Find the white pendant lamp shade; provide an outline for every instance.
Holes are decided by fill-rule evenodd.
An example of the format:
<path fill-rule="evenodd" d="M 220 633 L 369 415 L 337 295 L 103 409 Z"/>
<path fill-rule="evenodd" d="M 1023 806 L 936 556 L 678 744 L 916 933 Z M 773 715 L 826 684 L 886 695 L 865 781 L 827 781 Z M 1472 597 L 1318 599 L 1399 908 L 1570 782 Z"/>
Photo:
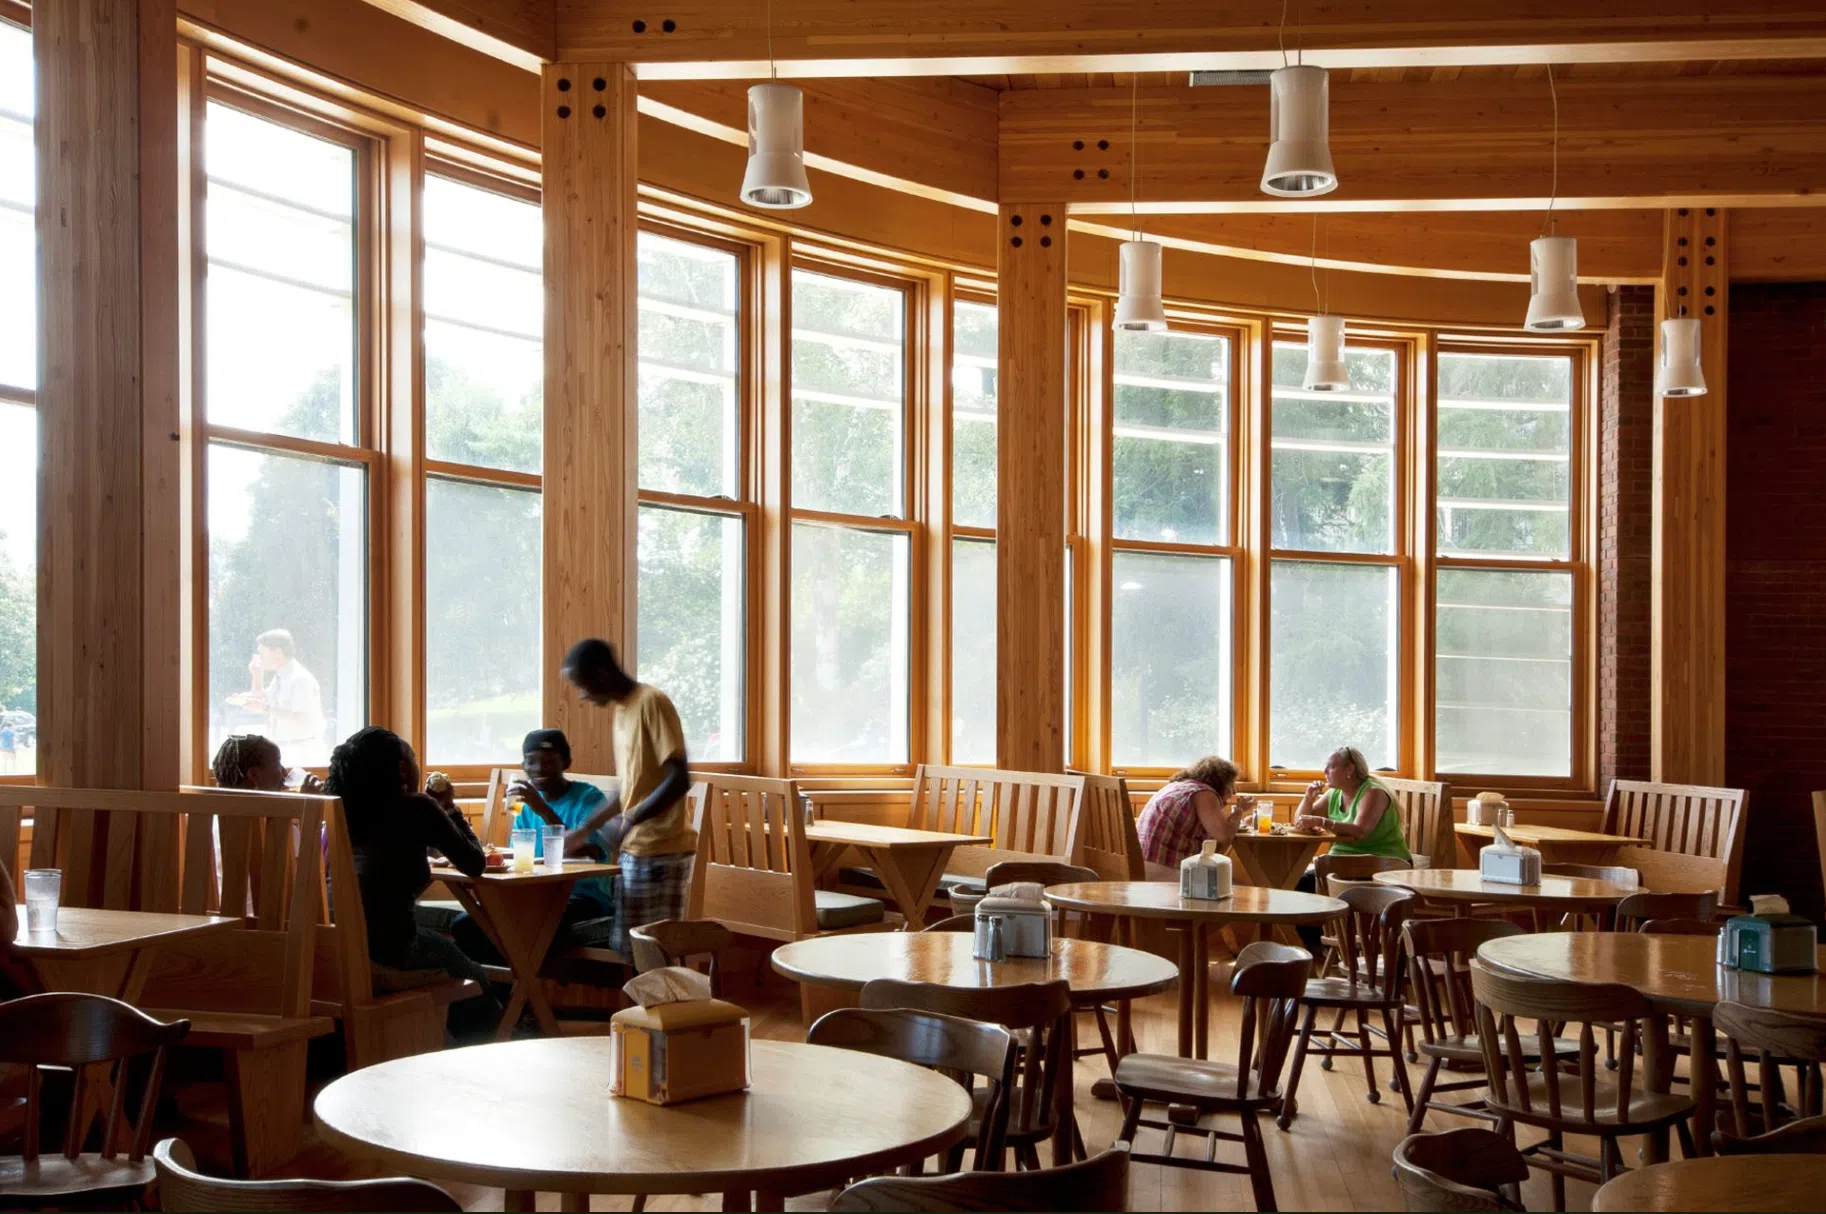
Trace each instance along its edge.
<path fill-rule="evenodd" d="M 803 105 L 801 91 L 794 86 L 772 82 L 753 85 L 749 90 L 748 120 L 749 152 L 740 198 L 751 206 L 774 209 L 790 209 L 806 206 L 813 200 L 803 161 Z"/>
<path fill-rule="evenodd" d="M 1343 317 L 1318 315 L 1310 318 L 1308 324 L 1308 359 L 1302 388 L 1309 391 L 1338 391 L 1349 388 L 1349 379 L 1345 359 L 1345 323 Z"/>
<path fill-rule="evenodd" d="M 1695 318 L 1678 318 L 1661 321 L 1661 351 L 1655 379 L 1656 396 L 1676 398 L 1702 396 L 1708 392 L 1701 364 L 1700 337 L 1700 321 Z"/>
<path fill-rule="evenodd" d="M 1162 245 L 1146 240 L 1131 240 L 1121 243 L 1120 250 L 1119 295 L 1113 323 L 1115 328 L 1125 330 L 1162 331 L 1168 328 L 1162 298 Z"/>
<path fill-rule="evenodd" d="M 1540 237 L 1530 243 L 1531 295 L 1524 324 L 1526 330 L 1538 332 L 1556 332 L 1583 327 L 1584 321 L 1577 291 L 1576 240 L 1569 237 Z"/>
<path fill-rule="evenodd" d="M 1328 73 L 1321 67 L 1297 64 L 1276 70 L 1271 75 L 1270 145 L 1260 187 L 1265 194 L 1283 197 L 1311 197 L 1330 193 L 1339 184 L 1328 148 L 1329 104 Z"/>

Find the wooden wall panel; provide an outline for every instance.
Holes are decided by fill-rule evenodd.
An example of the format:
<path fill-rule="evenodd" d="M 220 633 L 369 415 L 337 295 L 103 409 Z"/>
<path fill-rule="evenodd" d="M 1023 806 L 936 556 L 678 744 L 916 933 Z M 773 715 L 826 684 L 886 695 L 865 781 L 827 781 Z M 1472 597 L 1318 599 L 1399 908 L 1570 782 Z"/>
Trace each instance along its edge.
<path fill-rule="evenodd" d="M 1826 282 L 1826 208 L 1791 208 L 1735 212 L 1731 226 L 1729 276 L 1735 281 L 1795 282 Z"/>
<path fill-rule="evenodd" d="M 997 692 L 996 763 L 1003 768 L 1033 771 L 1061 771 L 1064 759 L 1064 573 L 1067 382 L 1066 237 L 1062 203 L 1001 207 L 997 229 L 998 309 Z"/>
<path fill-rule="evenodd" d="M 579 770 L 611 770 L 610 711 L 580 703 L 557 674 L 557 664 L 574 641 L 596 635 L 616 646 L 629 670 L 635 666 L 636 343 L 637 129 L 635 81 L 625 66 L 603 62 L 548 65 L 542 80 L 546 379 L 543 484 L 543 723 L 567 731 Z"/>
<path fill-rule="evenodd" d="M 1703 369 L 1709 392 L 1707 396 L 1655 400 L 1651 657 L 1651 779 L 1667 782 L 1721 785 L 1725 775 L 1725 571 L 1728 258 L 1726 212 L 1693 207 L 1667 213 L 1665 282 L 1660 293 L 1660 316 L 1694 316 L 1701 320 Z"/>

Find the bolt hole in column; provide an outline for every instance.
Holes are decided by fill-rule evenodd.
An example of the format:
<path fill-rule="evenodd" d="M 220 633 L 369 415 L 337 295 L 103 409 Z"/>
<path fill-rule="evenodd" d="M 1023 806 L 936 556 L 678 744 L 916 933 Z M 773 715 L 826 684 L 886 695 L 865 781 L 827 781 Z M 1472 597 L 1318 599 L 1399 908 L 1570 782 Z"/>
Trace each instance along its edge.
<path fill-rule="evenodd" d="M 642 34 L 646 31 L 646 23 L 642 20 L 635 20 L 632 24 L 633 33 Z"/>
<path fill-rule="evenodd" d="M 1018 248 L 1023 247 L 1023 239 L 1019 236 L 1015 236 L 1010 240 L 1011 247 Z"/>

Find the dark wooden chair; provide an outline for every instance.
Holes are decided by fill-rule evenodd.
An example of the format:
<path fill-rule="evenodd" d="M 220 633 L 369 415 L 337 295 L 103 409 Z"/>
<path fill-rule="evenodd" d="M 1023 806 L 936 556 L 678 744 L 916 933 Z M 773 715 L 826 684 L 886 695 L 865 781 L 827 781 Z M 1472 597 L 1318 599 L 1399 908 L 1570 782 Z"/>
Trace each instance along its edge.
<path fill-rule="evenodd" d="M 974 913 L 968 913 L 949 916 L 919 930 L 927 932 L 974 932 Z"/>
<path fill-rule="evenodd" d="M 1723 928 L 1723 924 L 1715 920 L 1711 921 L 1683 918 L 1669 918 L 1665 919 L 1649 919 L 1639 924 L 1636 930 L 1644 934 L 1692 935 L 1716 937 Z"/>
<path fill-rule="evenodd" d="M 1708 921 L 1716 915 L 1718 904 L 1717 891 L 1693 892 L 1637 892 L 1618 902 L 1615 913 L 1618 931 L 1639 930 L 1642 924 L 1649 921 L 1678 919 Z"/>
<path fill-rule="evenodd" d="M 1754 1007 L 1731 1000 L 1717 1003 L 1713 1023 L 1722 1036 L 1729 1092 L 1729 1124 L 1714 1130 L 1711 1141 L 1719 1154 L 1785 1153 L 1826 1151 L 1826 1117 L 1822 1105 L 1821 1063 L 1826 1061 L 1826 1018 Z M 1786 1094 L 1782 1068 L 1792 1065 L 1798 1074 L 1792 1101 Z M 1745 1064 L 1746 1055 L 1754 1055 L 1757 1069 L 1756 1085 L 1750 1084 Z"/>
<path fill-rule="evenodd" d="M 1411 869 L 1412 863 L 1397 857 L 1369 855 L 1333 855 L 1328 853 L 1314 859 L 1315 891 L 1322 895 L 1336 896 L 1351 884 L 1372 885 L 1374 875 L 1381 872 Z M 1335 931 L 1327 930 L 1321 937 L 1322 951 L 1315 977 L 1330 975 L 1338 965 L 1341 955 L 1340 941 Z M 1348 1009 L 1338 1008 L 1329 1032 L 1336 1034 L 1343 1031 Z M 1406 1029 L 1406 1061 L 1418 1061 L 1412 1029 Z M 1427 908 L 1416 900 L 1410 917 L 1430 917 Z M 1405 1010 L 1406 1017 L 1410 1019 L 1417 1015 L 1417 1009 L 1410 1005 Z M 1323 1069 L 1331 1069 L 1331 1060 L 1327 1058 L 1320 1063 Z M 1372 1024 L 1370 1032 L 1379 1037 L 1382 1031 Z M 1436 917 L 1450 917 L 1451 911 L 1445 910 Z"/>
<path fill-rule="evenodd" d="M 841 1191 L 828 1208 L 840 1212 L 899 1211 L 1124 1211 L 1128 1209 L 1127 1181 L 1129 1158 L 1127 1143 L 1120 1143 L 1090 1159 L 1058 1167 L 1022 1172 L 971 1172 L 939 1177 L 884 1177 L 862 1181 Z"/>
<path fill-rule="evenodd" d="M 1058 1132 L 1060 1117 L 1071 1117 L 1070 1054 L 1070 987 L 1064 980 L 997 988 L 967 988 L 878 978 L 865 984 L 859 1001 L 864 1009 L 907 1009 L 983 1021 L 1026 1036 L 1014 1080 L 1007 1094 L 1008 1117 L 1007 1143 L 1021 1168 L 1039 1169 L 1038 1144 Z M 975 1118 L 982 1120 L 988 1095 L 977 1095 Z"/>
<path fill-rule="evenodd" d="M 432 1212 L 461 1211 L 463 1206 L 440 1187 L 425 1181 L 404 1178 L 349 1181 L 287 1180 L 245 1181 L 209 1177 L 196 1172 L 194 1155 L 183 1141 L 169 1137 L 159 1142 L 152 1153 L 157 1175 L 161 1209 L 175 1211 L 214 1212 L 329 1214 L 368 1211 Z"/>
<path fill-rule="evenodd" d="M 1400 1042 L 1406 1014 L 1403 984 L 1402 931 L 1416 903 L 1412 891 L 1375 885 L 1346 888 L 1339 895 L 1350 909 L 1339 929 L 1341 976 L 1320 976 L 1309 979 L 1301 996 L 1305 1011 L 1277 1124 L 1287 1130 L 1296 1114 L 1298 1083 L 1307 1055 L 1318 1056 L 1326 1066 L 1335 1057 L 1358 1057 L 1363 1061 L 1370 1103 L 1381 1101 L 1374 1070 L 1376 1057 L 1388 1057 L 1393 1067 L 1393 1084 L 1411 1113 L 1413 1102 Z M 1346 1037 L 1341 1026 L 1322 1033 L 1314 1045 L 1317 1013 L 1327 1009 L 1356 1016 L 1355 1041 Z M 1370 1014 L 1380 1014 L 1382 1045 L 1371 1044 Z"/>
<path fill-rule="evenodd" d="M 708 971 L 713 996 L 722 997 L 721 958 L 734 942 L 734 933 L 720 923 L 708 920 L 662 920 L 629 929 L 630 949 L 635 970 L 640 973 L 669 966 L 688 966 L 694 958 L 708 956 Z"/>
<path fill-rule="evenodd" d="M 1542 868 L 1543 875 L 1581 878 L 1638 888 L 1641 884 L 1639 870 L 1625 866 L 1570 863 L 1544 864 Z M 1559 921 L 1561 928 L 1569 930 L 1600 930 L 1602 926 L 1599 916 L 1588 912 L 1576 912 L 1562 915 Z M 1530 911 L 1537 931 L 1543 929 L 1538 912 Z"/>
<path fill-rule="evenodd" d="M 958 1081 L 976 1100 L 977 1080 L 982 1080 L 981 1113 L 971 1121 L 969 1138 L 975 1147 L 972 1166 L 975 1171 L 1001 1172 L 1009 1118 L 1008 1094 L 1013 1085 L 1018 1051 L 1012 1034 L 1001 1026 L 949 1015 L 900 1009 L 886 1010 L 838 1009 L 823 1016 L 806 1032 L 807 1043 L 861 1051 L 898 1059 L 940 1071 Z M 959 1143 L 948 1152 L 948 1171 L 959 1170 L 967 1143 Z"/>
<path fill-rule="evenodd" d="M 1119 1096 L 1128 1103 L 1120 1139 L 1131 1143 L 1142 1127 L 1166 1132 L 1162 1155 L 1133 1154 L 1134 1161 L 1249 1175 L 1258 1210 L 1277 1209 L 1258 1117 L 1275 1112 L 1282 1102 L 1281 1074 L 1295 1030 L 1298 998 L 1306 986 L 1312 959 L 1305 949 L 1259 941 L 1242 948 L 1237 958 L 1229 989 L 1244 1002 L 1237 1059 L 1232 1063 L 1136 1053 L 1121 1059 L 1114 1075 Z M 1142 1115 L 1147 1104 L 1190 1107 L 1197 1120 L 1143 1121 Z M 1173 1150 L 1179 1135 L 1204 1136 L 1207 1148 L 1202 1159 L 1178 1155 Z M 1246 1163 L 1217 1162 L 1215 1155 L 1218 1140 L 1242 1143 Z M 1200 1124 L 1206 1116 L 1235 1116 L 1241 1121 L 1238 1133 Z"/>
<path fill-rule="evenodd" d="M 1473 990 L 1478 1003 L 1478 1032 L 1487 1078 L 1486 1104 L 1504 1126 L 1529 1125 L 1546 1131 L 1546 1138 L 1523 1151 L 1530 1164 L 1551 1173 L 1555 1210 L 1564 1209 L 1564 1178 L 1568 1175 L 1601 1184 L 1623 1170 L 1619 1138 L 1677 1130 L 1685 1156 L 1695 1154 L 1689 1123 L 1695 1107 L 1689 1096 L 1647 1092 L 1635 1073 L 1637 1045 L 1646 1033 L 1666 1034 L 1666 1025 L 1638 990 L 1619 984 L 1572 983 L 1521 977 L 1497 971 L 1474 959 L 1470 965 Z M 1595 1029 L 1613 1023 L 1622 1025 L 1616 1077 L 1612 1080 L 1599 1061 Z M 1549 1026 L 1563 1024 L 1566 1038 L 1578 1042 L 1577 1056 L 1553 1067 L 1536 1067 L 1535 1060 L 1557 1048 Z M 1564 1136 L 1570 1134 L 1598 1138 L 1600 1154 L 1595 1160 L 1567 1151 Z M 1537 1050 L 1531 1054 L 1522 1044 L 1524 1019 L 1537 1037 Z"/>
<path fill-rule="evenodd" d="M 1490 1130 L 1467 1127 L 1437 1133 L 1411 1134 L 1397 1145 L 1393 1153 L 1394 1171 L 1409 1212 L 1492 1212 L 1524 1210 L 1519 1189 L 1530 1173 L 1526 1160 L 1510 1140 Z"/>
<path fill-rule="evenodd" d="M 164 1070 L 165 1050 L 183 1040 L 189 1029 L 188 1021 L 161 1022 L 118 1000 L 92 994 L 46 993 L 0 1003 L 0 1063 L 27 1068 L 22 1154 L 0 1158 L 0 1204 L 12 1208 L 39 1208 L 67 1204 L 70 1199 L 125 1201 L 136 1198 L 155 1173 L 146 1155 Z M 43 1093 L 49 1067 L 70 1072 L 69 1116 L 59 1152 L 46 1155 L 41 1149 Z M 131 1062 L 147 1058 L 138 1115 L 129 1123 L 125 1110 Z M 93 1117 L 105 1110 L 99 1152 L 83 1151 Z"/>

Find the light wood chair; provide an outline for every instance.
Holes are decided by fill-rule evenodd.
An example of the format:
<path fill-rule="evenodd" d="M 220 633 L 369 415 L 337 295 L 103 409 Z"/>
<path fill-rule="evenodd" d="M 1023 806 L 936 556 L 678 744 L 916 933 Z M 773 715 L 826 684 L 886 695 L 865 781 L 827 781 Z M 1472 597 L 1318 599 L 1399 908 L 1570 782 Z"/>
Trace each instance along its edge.
<path fill-rule="evenodd" d="M 1608 793 L 1602 829 L 1606 833 L 1644 838 L 1645 844 L 1618 847 L 1616 863 L 1638 869 L 1644 887 L 1661 892 L 1719 891 L 1720 903 L 1729 909 L 1738 905 L 1747 794 L 1741 789 L 1614 780 Z"/>
<path fill-rule="evenodd" d="M 1056 860 L 1077 865 L 1082 859 L 1081 819 L 1085 786 L 1084 776 L 928 765 L 917 769 L 907 825 L 916 829 L 989 835 L 993 844 L 962 847 L 953 852 L 946 882 L 980 885 L 990 866 L 1008 860 Z"/>
<path fill-rule="evenodd" d="M 0 1004 L 0 1063 L 27 1068 L 22 1155 L 0 1159 L 0 1203 L 34 1209 L 66 1205 L 73 1199 L 126 1201 L 136 1197 L 153 1176 L 153 1163 L 146 1158 L 163 1074 L 166 1049 L 180 1042 L 189 1030 L 187 1021 L 161 1022 L 120 1001 L 98 995 L 60 992 L 34 995 Z M 46 1076 L 67 1070 L 72 1078 L 67 1131 L 57 1154 L 41 1151 L 42 1094 Z M 130 1081 L 129 1064 L 144 1057 L 150 1060 L 141 1082 L 142 1095 L 137 1117 L 127 1120 L 125 1103 Z M 106 1104 L 99 1152 L 83 1151 L 95 1107 Z"/>
<path fill-rule="evenodd" d="M 1119 1139 L 1132 1143 L 1139 1128 L 1159 1129 L 1168 1135 L 1162 1155 L 1132 1154 L 1133 1161 L 1249 1175 L 1258 1210 L 1277 1209 L 1259 1118 L 1276 1112 L 1283 1104 L 1282 1070 L 1295 1030 L 1298 998 L 1308 982 L 1312 958 L 1304 949 L 1259 941 L 1243 948 L 1237 957 L 1230 990 L 1243 1001 L 1237 1060 L 1231 1063 L 1136 1053 L 1123 1058 L 1114 1073 L 1118 1092 L 1128 1103 Z M 1198 1121 L 1189 1125 L 1177 1120 L 1143 1121 L 1144 1108 L 1149 1104 L 1192 1108 Z M 1174 1154 L 1174 1140 L 1181 1134 L 1206 1136 L 1208 1145 L 1203 1159 Z M 1216 1143 L 1220 1141 L 1241 1142 L 1246 1159 L 1242 1165 L 1215 1161 Z M 1202 1123 L 1205 1117 L 1236 1116 L 1241 1124 L 1235 1133 Z"/>
<path fill-rule="evenodd" d="M 1404 837 L 1410 852 L 1434 867 L 1455 867 L 1457 854 L 1451 787 L 1448 782 L 1413 780 L 1378 774 L 1375 778 L 1389 793 L 1399 814 Z"/>
<path fill-rule="evenodd" d="M 1602 1184 L 1623 1169 L 1619 1138 L 1675 1130 L 1688 1159 L 1695 1153 L 1689 1123 L 1695 1107 L 1689 1096 L 1646 1092 L 1635 1072 L 1637 1044 L 1648 1033 L 1657 1034 L 1665 1048 L 1666 1026 L 1639 991 L 1625 985 L 1572 983 L 1522 977 L 1498 971 L 1473 958 L 1470 967 L 1473 992 L 1478 1004 L 1478 1032 L 1487 1079 L 1486 1104 L 1505 1130 L 1519 1123 L 1546 1130 L 1546 1138 L 1522 1151 L 1532 1166 L 1550 1172 L 1555 1210 L 1565 1209 L 1564 1180 L 1568 1175 Z M 1613 1022 L 1623 1026 L 1615 1081 L 1603 1072 L 1594 1031 Z M 1537 1067 L 1538 1058 L 1558 1050 L 1552 1025 L 1562 1025 L 1566 1039 L 1578 1041 L 1577 1056 L 1552 1067 Z M 1567 1134 L 1598 1138 L 1600 1150 L 1597 1159 L 1578 1156 L 1565 1149 Z M 1532 1055 L 1523 1046 L 1523 1020 L 1531 1021 L 1538 1048 Z"/>
<path fill-rule="evenodd" d="M 1462 1214 L 1524 1210 L 1519 1189 L 1529 1175 L 1528 1163 L 1511 1141 L 1489 1130 L 1469 1127 L 1434 1133 L 1410 1133 L 1393 1151 L 1394 1170 L 1408 1211 Z"/>
<path fill-rule="evenodd" d="M 1137 881 L 1146 879 L 1145 864 L 1138 835 L 1137 820 L 1126 781 L 1123 777 L 1073 772 L 1069 775 L 1081 775 L 1084 782 L 1083 807 L 1080 814 L 1081 856 L 1075 861 L 1097 871 L 1099 881 Z"/>
<path fill-rule="evenodd" d="M 1713 1024 L 1722 1035 L 1728 1083 L 1729 1125 L 1714 1130 L 1711 1141 L 1720 1154 L 1785 1153 L 1826 1149 L 1826 1117 L 1823 1112 L 1821 1064 L 1826 1062 L 1826 1018 L 1761 1008 L 1734 1001 L 1723 1001 L 1716 1005 Z M 1791 1102 L 1784 1090 L 1783 1067 L 1794 1066 L 1798 1078 Z M 1746 1055 L 1754 1055 L 1757 1066 L 1756 1085 L 1749 1084 L 1745 1063 Z"/>
<path fill-rule="evenodd" d="M 670 966 L 687 966 L 696 957 L 707 957 L 712 997 L 722 997 L 722 958 L 734 942 L 734 933 L 715 921 L 663 920 L 629 929 L 628 935 L 635 970 L 640 973 Z"/>
<path fill-rule="evenodd" d="M 1129 1155 L 1126 1143 L 1120 1143 L 1094 1157 L 1064 1166 L 1015 1173 L 969 1172 L 951 1176 L 874 1178 L 847 1187 L 834 1200 L 828 1209 L 840 1212 L 900 1211 L 1124 1211 L 1129 1208 L 1127 1186 Z"/>
<path fill-rule="evenodd" d="M 230 1180 L 200 1175 L 191 1149 L 178 1138 L 160 1140 L 153 1152 L 162 1209 L 175 1211 L 224 1212 L 230 1214 L 338 1214 L 363 1211 L 460 1212 L 464 1207 L 444 1190 L 426 1181 L 405 1178 L 346 1181 L 298 1180 Z"/>
<path fill-rule="evenodd" d="M 999 1025 L 948 1015 L 902 1009 L 837 1009 L 819 1018 L 806 1033 L 807 1043 L 856 1050 L 913 1063 L 945 1073 L 972 1093 L 973 1105 L 980 1110 L 972 1119 L 967 1140 L 956 1145 L 947 1154 L 948 1172 L 961 1167 L 966 1146 L 974 1146 L 972 1166 L 976 1171 L 1001 1172 L 1010 1114 L 1009 1095 L 1014 1085 L 1018 1052 L 1013 1034 Z"/>
<path fill-rule="evenodd" d="M 995 988 L 968 988 L 878 978 L 863 985 L 860 1006 L 873 1010 L 904 1009 L 960 1017 L 997 1025 L 1026 1037 L 1020 1064 L 1007 1094 L 1008 1124 L 1006 1140 L 1021 1168 L 1039 1169 L 1038 1144 L 1054 1135 L 1061 1116 L 1071 1117 L 1070 1060 L 1069 1056 L 1071 993 L 1065 980 Z M 976 1116 L 981 1119 L 987 1097 L 978 1095 Z"/>

